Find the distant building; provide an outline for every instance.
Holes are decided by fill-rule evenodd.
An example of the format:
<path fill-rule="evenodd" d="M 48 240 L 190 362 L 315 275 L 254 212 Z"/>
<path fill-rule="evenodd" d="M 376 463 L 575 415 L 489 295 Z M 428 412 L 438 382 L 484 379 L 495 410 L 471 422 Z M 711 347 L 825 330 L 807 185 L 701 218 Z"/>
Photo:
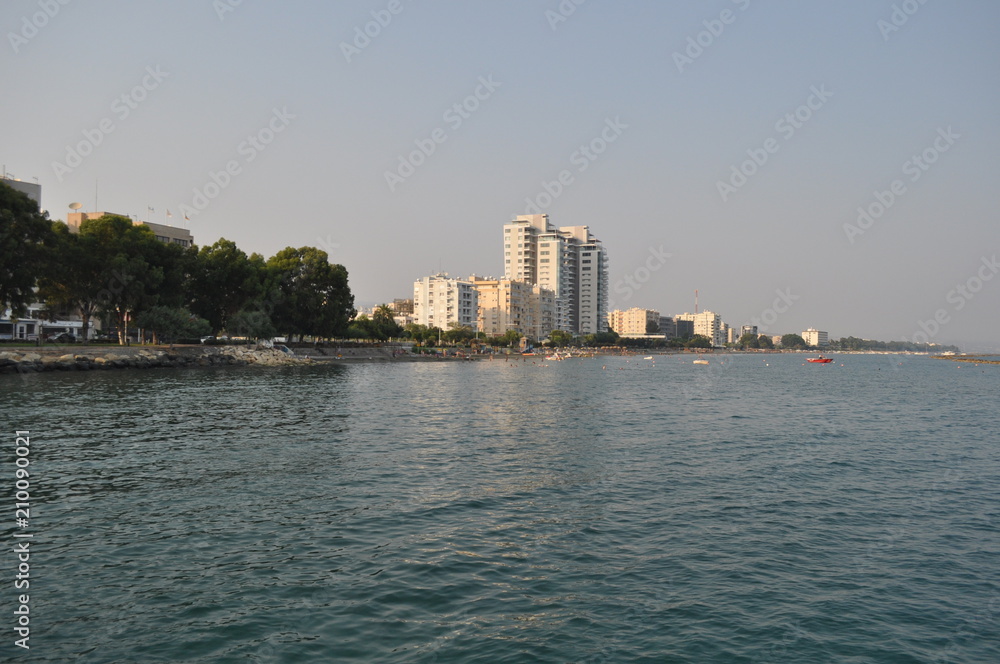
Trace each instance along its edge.
<path fill-rule="evenodd" d="M 474 275 L 469 278 L 477 292 L 479 329 L 489 336 L 503 335 L 509 330 L 515 330 L 532 338 L 541 339 L 547 336 L 556 327 L 557 311 L 555 294 L 552 290 L 525 281 L 487 277 L 478 277 Z"/>
<path fill-rule="evenodd" d="M 6 177 L 5 174 L 0 174 L 0 182 L 20 192 L 25 194 L 32 199 L 41 207 L 41 187 L 39 184 L 26 182 L 16 179 Z"/>
<path fill-rule="evenodd" d="M 820 331 L 813 328 L 809 328 L 800 334 L 807 345 L 815 347 L 820 347 L 829 345 L 828 333 L 824 331 Z"/>
<path fill-rule="evenodd" d="M 744 334 L 751 334 L 756 337 L 758 336 L 758 329 L 756 325 L 743 325 L 740 330 L 740 334 L 741 338 Z"/>
<path fill-rule="evenodd" d="M 695 314 L 687 313 L 675 315 L 674 319 L 680 321 L 690 321 L 693 325 L 693 334 L 705 336 L 709 338 L 712 342 L 713 346 L 722 346 L 727 341 L 728 331 L 728 326 L 725 326 L 719 314 L 709 311 L 705 311 Z"/>
<path fill-rule="evenodd" d="M 677 325 L 673 318 L 669 316 L 663 316 L 661 315 L 659 319 L 659 330 L 661 334 L 663 334 L 666 339 L 670 339 L 679 336 L 677 330 Z"/>
<path fill-rule="evenodd" d="M 690 320 L 681 319 L 675 316 L 673 318 L 676 337 L 684 338 L 688 338 L 694 335 L 694 322 Z"/>
<path fill-rule="evenodd" d="M 478 304 L 477 292 L 470 281 L 451 278 L 444 272 L 414 281 L 414 318 L 416 323 L 448 330 L 453 322 L 477 330 Z"/>
<path fill-rule="evenodd" d="M 606 316 L 608 297 L 608 276 L 607 255 L 600 240 L 591 235 L 587 226 L 571 226 L 556 228 L 549 224 L 548 214 L 516 216 L 514 220 L 504 225 L 504 261 L 506 278 L 538 285 L 555 292 L 557 311 L 556 328 L 573 333 L 587 334 L 606 331 Z"/>
<path fill-rule="evenodd" d="M 397 314 L 413 314 L 414 310 L 414 299 L 407 299 L 395 298 L 391 306 L 392 310 Z"/>
<path fill-rule="evenodd" d="M 663 333 L 660 329 L 660 315 L 658 311 L 634 307 L 627 310 L 615 310 L 608 313 L 608 327 L 620 335 L 643 335 L 651 333 Z"/>
<path fill-rule="evenodd" d="M 149 222 L 133 221 L 133 225 L 144 225 L 150 228 L 158 240 L 166 244 L 176 244 L 186 248 L 194 244 L 192 234 L 186 229 Z M 128 218 L 128 215 L 106 212 L 76 212 L 67 214 L 66 223 L 71 232 L 78 233 L 81 225 L 85 220 L 97 219 L 105 215 L 112 214 Z"/>
<path fill-rule="evenodd" d="M 0 340 L 12 340 L 35 341 L 40 334 L 44 338 L 54 337 L 62 333 L 68 333 L 78 338 L 82 338 L 83 332 L 83 323 L 81 317 L 71 314 L 58 315 L 55 320 L 49 320 L 46 314 L 44 303 L 32 303 L 28 308 L 24 317 L 14 319 L 11 308 L 0 309 Z M 90 323 L 90 331 L 94 329 L 93 319 Z"/>

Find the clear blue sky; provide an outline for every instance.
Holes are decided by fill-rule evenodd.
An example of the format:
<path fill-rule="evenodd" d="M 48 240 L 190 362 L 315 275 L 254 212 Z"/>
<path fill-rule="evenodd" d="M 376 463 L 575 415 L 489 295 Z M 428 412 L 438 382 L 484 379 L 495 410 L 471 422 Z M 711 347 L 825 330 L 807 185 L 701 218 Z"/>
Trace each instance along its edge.
<path fill-rule="evenodd" d="M 201 245 L 228 237 L 247 251 L 269 256 L 285 246 L 321 246 L 347 268 L 359 304 L 411 296 L 413 280 L 442 268 L 454 275 L 502 273 L 502 225 L 535 199 L 558 225 L 588 225 L 610 251 L 613 304 L 655 308 L 668 315 L 693 309 L 693 294 L 732 325 L 770 319 L 769 333 L 798 332 L 807 327 L 880 339 L 912 338 L 936 314 L 944 322 L 926 325 L 932 342 L 1000 345 L 1000 279 L 990 261 L 1000 250 L 995 188 L 1000 140 L 997 120 L 1000 5 L 992 0 L 796 2 L 629 2 L 556 0 L 348 2 L 233 0 L 72 0 L 6 0 L 0 9 L 0 69 L 5 93 L 0 112 L 0 159 L 13 176 L 43 184 L 43 206 L 60 219 L 74 200 L 93 210 L 96 182 L 99 208 L 170 223 L 183 226 L 182 205 L 196 211 L 195 188 L 215 195 L 187 224 Z M 392 188 L 386 178 L 418 142 L 434 151 Z M 844 224 L 857 224 L 859 206 L 879 211 L 876 190 L 888 205 L 883 214 L 848 236 Z M 564 170 L 569 182 L 552 201 L 540 195 Z M 375 36 L 344 53 L 374 15 L 388 24 L 366 26 Z M 660 249 L 671 257 L 647 274 L 645 261 Z M 67 148 L 82 143 L 87 154 L 67 165 Z M 764 163 L 745 165 L 746 181 L 729 179 L 751 155 Z M 211 177 L 231 163 L 233 173 L 216 189 Z M 591 142 L 604 151 L 591 160 L 576 151 Z M 925 154 L 935 162 L 921 166 L 910 159 Z M 780 290 L 792 301 L 773 307 Z"/>

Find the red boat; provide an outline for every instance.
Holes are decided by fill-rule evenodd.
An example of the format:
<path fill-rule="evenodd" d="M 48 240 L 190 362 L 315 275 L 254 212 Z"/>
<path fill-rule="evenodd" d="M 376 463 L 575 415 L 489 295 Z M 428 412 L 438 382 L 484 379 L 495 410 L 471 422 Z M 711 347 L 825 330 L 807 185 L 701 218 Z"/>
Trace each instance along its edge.
<path fill-rule="evenodd" d="M 825 358 L 821 355 L 815 358 L 806 358 L 808 362 L 813 363 L 828 363 L 832 362 L 832 358 Z"/>

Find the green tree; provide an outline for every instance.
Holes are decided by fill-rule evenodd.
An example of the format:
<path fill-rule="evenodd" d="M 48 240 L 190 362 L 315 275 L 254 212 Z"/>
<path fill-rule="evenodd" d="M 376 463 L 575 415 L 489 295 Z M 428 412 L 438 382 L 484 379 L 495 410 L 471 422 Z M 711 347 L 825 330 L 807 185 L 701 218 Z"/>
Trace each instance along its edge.
<path fill-rule="evenodd" d="M 590 346 L 603 346 L 614 345 L 619 341 L 620 337 L 618 333 L 613 331 L 601 332 L 592 334 L 588 334 L 583 337 L 583 345 Z"/>
<path fill-rule="evenodd" d="M 652 334 L 659 333 L 660 329 L 658 321 L 648 320 L 646 324 L 646 334 Z"/>
<path fill-rule="evenodd" d="M 475 332 L 472 328 L 453 321 L 449 325 L 449 329 L 443 333 L 443 339 L 451 343 L 467 342 L 475 337 Z"/>
<path fill-rule="evenodd" d="M 510 347 L 515 347 L 519 345 L 522 334 L 517 330 L 511 329 L 506 331 L 503 335 L 499 337 L 499 345 Z"/>
<path fill-rule="evenodd" d="M 570 333 L 562 330 L 552 330 L 549 335 L 549 339 L 552 344 L 557 347 L 564 347 L 570 345 L 573 341 L 574 336 Z"/>
<path fill-rule="evenodd" d="M 805 340 L 799 334 L 786 334 L 781 336 L 781 347 L 784 349 L 803 349 L 807 347 Z"/>
<path fill-rule="evenodd" d="M 705 335 L 695 334 L 690 337 L 685 343 L 685 348 L 712 348 L 712 340 Z"/>
<path fill-rule="evenodd" d="M 751 332 L 745 332 L 739 339 L 736 344 L 739 348 L 748 349 L 756 349 L 760 348 L 760 342 L 758 337 L 759 336 Z"/>
<path fill-rule="evenodd" d="M 272 298 L 274 327 L 290 335 L 311 335 L 324 338 L 329 338 L 345 332 L 354 312 L 353 306 L 354 298 L 349 289 L 347 270 L 342 265 L 329 263 L 327 254 L 323 251 L 312 247 L 295 248 L 287 247 L 268 260 L 267 265 L 271 285 L 274 290 Z"/>
<path fill-rule="evenodd" d="M 374 326 L 377 331 L 379 338 L 383 340 L 401 336 L 403 329 L 394 319 L 394 313 L 391 307 L 387 304 L 380 304 L 375 310 L 372 319 Z"/>
<path fill-rule="evenodd" d="M 276 335 L 276 331 L 269 315 L 264 311 L 253 309 L 244 309 L 229 317 L 227 330 L 234 335 L 254 339 L 268 339 Z"/>
<path fill-rule="evenodd" d="M 147 309 L 136 316 L 136 324 L 140 327 L 153 331 L 156 342 L 164 342 L 171 343 L 182 338 L 196 338 L 209 334 L 211 328 L 208 321 L 195 315 L 187 309 L 156 305 Z"/>
<path fill-rule="evenodd" d="M 159 303 L 167 271 L 172 273 L 170 263 L 179 258 L 179 247 L 170 248 L 158 241 L 150 228 L 144 225 L 134 225 L 130 219 L 115 215 L 105 215 L 100 218 L 86 220 L 81 224 L 72 262 L 81 278 L 79 289 L 87 289 L 78 299 L 81 310 L 93 307 L 99 312 L 115 319 L 120 343 L 125 344 L 129 324 L 134 316 Z M 63 285 L 75 278 L 73 270 L 61 274 L 56 269 L 55 273 Z M 179 282 L 173 287 L 180 288 Z"/>
<path fill-rule="evenodd" d="M 758 340 L 759 347 L 762 349 L 773 349 L 774 345 L 772 340 L 770 336 L 766 335 L 759 335 Z"/>
<path fill-rule="evenodd" d="M 88 343 L 90 322 L 97 313 L 102 300 L 107 294 L 103 292 L 108 282 L 103 261 L 109 260 L 107 256 L 102 255 L 101 248 L 93 237 L 74 233 L 63 223 L 53 224 L 53 241 L 51 257 L 45 273 L 38 281 L 38 296 L 50 311 L 78 312 L 82 320 L 83 343 Z"/>
<path fill-rule="evenodd" d="M 10 307 L 15 317 L 23 316 L 35 297 L 34 289 L 38 278 L 51 263 L 47 260 L 51 255 L 50 249 L 54 238 L 52 224 L 45 214 L 41 213 L 36 202 L 26 195 L 0 182 L 0 310 L 6 305 Z"/>
<path fill-rule="evenodd" d="M 209 247 L 203 247 L 197 252 L 188 284 L 188 290 L 192 310 L 207 320 L 214 331 L 228 330 L 231 317 L 261 298 L 263 294 L 260 269 L 234 242 L 222 238 Z"/>
<path fill-rule="evenodd" d="M 404 328 L 404 333 L 419 344 L 429 339 L 429 328 L 425 325 L 414 323 L 408 323 Z"/>

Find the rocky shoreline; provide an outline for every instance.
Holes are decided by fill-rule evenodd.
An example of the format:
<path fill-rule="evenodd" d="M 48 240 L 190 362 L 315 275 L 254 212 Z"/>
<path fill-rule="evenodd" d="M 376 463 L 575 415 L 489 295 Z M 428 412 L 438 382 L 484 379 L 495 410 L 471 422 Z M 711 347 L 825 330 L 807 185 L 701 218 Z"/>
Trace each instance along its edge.
<path fill-rule="evenodd" d="M 21 374 L 54 371 L 85 371 L 96 370 L 259 365 L 268 366 L 312 364 L 308 358 L 296 357 L 275 349 L 233 346 L 221 346 L 205 347 L 192 346 L 171 348 L 153 347 L 79 347 L 69 354 L 66 347 L 56 348 L 23 349 L 0 352 L 0 374 Z"/>

